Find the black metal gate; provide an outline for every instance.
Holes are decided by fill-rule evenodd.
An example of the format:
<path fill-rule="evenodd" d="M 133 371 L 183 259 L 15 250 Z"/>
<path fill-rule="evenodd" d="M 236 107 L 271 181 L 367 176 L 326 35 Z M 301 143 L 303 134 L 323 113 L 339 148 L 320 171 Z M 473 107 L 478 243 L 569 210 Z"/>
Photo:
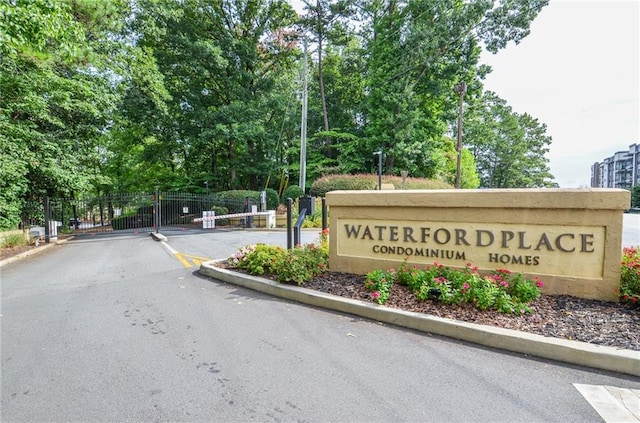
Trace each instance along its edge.
<path fill-rule="evenodd" d="M 42 201 L 30 202 L 24 208 L 21 225 L 26 228 L 33 227 L 42 228 L 46 239 L 61 233 L 144 232 L 175 230 L 201 229 L 208 226 L 193 220 L 203 216 L 203 212 L 212 210 L 218 215 L 247 212 L 251 210 L 252 202 L 249 198 L 241 200 L 218 197 L 214 194 L 210 195 L 175 192 L 157 192 L 153 193 L 136 193 L 114 194 L 87 198 L 65 199 L 47 198 Z M 233 218 L 223 219 L 216 222 L 216 227 L 245 227 L 246 217 Z"/>

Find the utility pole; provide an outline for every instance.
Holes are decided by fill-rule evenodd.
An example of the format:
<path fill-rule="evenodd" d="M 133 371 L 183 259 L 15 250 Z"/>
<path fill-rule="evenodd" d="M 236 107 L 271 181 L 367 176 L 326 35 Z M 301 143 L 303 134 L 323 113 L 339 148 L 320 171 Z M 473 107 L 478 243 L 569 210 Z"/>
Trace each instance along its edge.
<path fill-rule="evenodd" d="M 461 184 L 461 161 L 462 139 L 462 128 L 463 108 L 464 96 L 466 93 L 466 83 L 462 81 L 454 87 L 454 91 L 459 94 L 460 98 L 459 103 L 458 130 L 457 143 L 457 164 L 456 171 L 455 188 L 460 190 Z"/>
<path fill-rule="evenodd" d="M 307 124 L 307 41 L 305 37 L 303 37 L 304 54 L 302 79 L 303 83 L 302 96 L 302 106 L 301 129 L 300 165 L 299 182 L 299 186 L 303 193 L 306 193 L 306 146 Z"/>

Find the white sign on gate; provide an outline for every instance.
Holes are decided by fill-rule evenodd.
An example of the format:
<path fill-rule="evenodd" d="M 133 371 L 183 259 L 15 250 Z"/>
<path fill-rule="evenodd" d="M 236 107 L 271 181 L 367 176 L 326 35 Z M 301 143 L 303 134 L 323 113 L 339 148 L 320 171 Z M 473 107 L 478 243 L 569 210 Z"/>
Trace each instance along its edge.
<path fill-rule="evenodd" d="M 203 216 L 203 222 L 202 220 L 203 228 L 206 229 L 215 228 L 215 221 L 214 217 L 215 215 L 215 211 L 204 211 L 202 212 Z"/>

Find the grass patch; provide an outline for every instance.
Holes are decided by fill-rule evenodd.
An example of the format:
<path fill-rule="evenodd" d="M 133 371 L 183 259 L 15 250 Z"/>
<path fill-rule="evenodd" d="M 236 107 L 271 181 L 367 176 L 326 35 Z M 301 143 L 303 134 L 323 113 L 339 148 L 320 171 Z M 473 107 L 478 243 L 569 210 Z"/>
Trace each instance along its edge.
<path fill-rule="evenodd" d="M 12 234 L 4 235 L 0 240 L 0 248 L 13 248 L 18 247 L 25 246 L 29 245 L 29 240 L 24 234 L 20 233 L 14 233 Z"/>

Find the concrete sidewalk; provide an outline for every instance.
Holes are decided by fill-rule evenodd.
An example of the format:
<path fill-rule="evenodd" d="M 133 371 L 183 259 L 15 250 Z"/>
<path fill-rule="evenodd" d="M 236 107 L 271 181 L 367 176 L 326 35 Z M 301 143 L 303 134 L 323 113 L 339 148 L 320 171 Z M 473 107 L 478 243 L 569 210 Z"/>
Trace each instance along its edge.
<path fill-rule="evenodd" d="M 617 372 L 640 377 L 640 351 L 625 350 L 575 341 L 552 338 L 530 333 L 464 322 L 395 309 L 372 303 L 350 299 L 296 286 L 283 284 L 264 278 L 247 275 L 217 267 L 216 260 L 202 263 L 199 273 L 212 278 L 289 300 L 359 316 L 374 320 L 428 333 L 440 335 L 481 345 L 592 368 Z"/>

